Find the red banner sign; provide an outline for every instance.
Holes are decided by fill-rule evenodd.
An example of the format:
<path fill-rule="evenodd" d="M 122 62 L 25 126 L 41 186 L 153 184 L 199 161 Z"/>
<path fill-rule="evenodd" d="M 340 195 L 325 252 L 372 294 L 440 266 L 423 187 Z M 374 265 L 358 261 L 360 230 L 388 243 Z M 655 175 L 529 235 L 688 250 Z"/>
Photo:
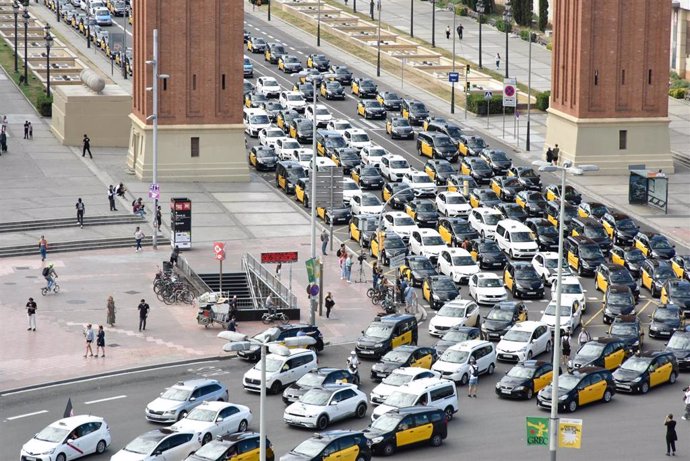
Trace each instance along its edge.
<path fill-rule="evenodd" d="M 225 253 L 224 246 L 225 248 L 225 243 L 221 242 L 214 242 L 214 249 L 215 259 L 220 260 L 225 260 Z"/>
<path fill-rule="evenodd" d="M 298 252 L 273 252 L 269 253 L 261 253 L 261 263 L 265 264 L 278 263 L 291 263 L 298 262 Z"/>

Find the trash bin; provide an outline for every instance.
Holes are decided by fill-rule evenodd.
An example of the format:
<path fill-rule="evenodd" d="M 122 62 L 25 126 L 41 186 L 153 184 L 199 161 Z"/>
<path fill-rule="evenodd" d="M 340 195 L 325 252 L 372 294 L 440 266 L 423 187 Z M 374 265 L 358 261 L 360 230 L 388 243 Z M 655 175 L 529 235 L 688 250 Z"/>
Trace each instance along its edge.
<path fill-rule="evenodd" d="M 168 261 L 164 261 L 162 262 L 163 272 L 167 274 L 174 272 L 173 271 L 173 265 Z"/>

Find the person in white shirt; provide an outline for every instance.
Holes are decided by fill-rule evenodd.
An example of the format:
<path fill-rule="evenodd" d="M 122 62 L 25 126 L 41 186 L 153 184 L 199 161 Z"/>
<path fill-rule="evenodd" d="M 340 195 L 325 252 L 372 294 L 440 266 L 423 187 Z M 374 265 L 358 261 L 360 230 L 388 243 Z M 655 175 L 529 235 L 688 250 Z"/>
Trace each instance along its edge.
<path fill-rule="evenodd" d="M 685 414 L 681 419 L 686 420 L 690 419 L 690 386 L 689 386 L 684 389 Z"/>

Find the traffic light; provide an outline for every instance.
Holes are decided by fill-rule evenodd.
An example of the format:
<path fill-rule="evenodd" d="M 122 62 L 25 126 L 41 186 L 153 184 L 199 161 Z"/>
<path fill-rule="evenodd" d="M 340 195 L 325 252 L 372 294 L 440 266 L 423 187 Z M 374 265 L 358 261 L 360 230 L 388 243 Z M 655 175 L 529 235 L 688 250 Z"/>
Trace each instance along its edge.
<path fill-rule="evenodd" d="M 470 88 L 470 82 L 466 82 L 466 89 L 465 87 L 466 92 L 468 92 L 469 94 Z"/>
<path fill-rule="evenodd" d="M 470 68 L 471 70 L 470 64 L 467 64 L 466 67 L 466 75 L 469 75 L 470 73 Z"/>

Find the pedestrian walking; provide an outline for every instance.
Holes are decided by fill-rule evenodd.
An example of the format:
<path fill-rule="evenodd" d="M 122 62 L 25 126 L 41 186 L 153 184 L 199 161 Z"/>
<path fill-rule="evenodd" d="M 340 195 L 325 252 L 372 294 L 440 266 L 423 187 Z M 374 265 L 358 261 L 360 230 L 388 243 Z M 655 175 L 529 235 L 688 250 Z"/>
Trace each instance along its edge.
<path fill-rule="evenodd" d="M 346 271 L 346 275 L 345 277 L 348 283 L 353 283 L 351 282 L 352 266 L 353 264 L 352 255 L 348 255 L 344 263 L 344 266 Z"/>
<path fill-rule="evenodd" d="M 372 286 L 375 290 L 376 289 L 378 282 L 379 277 L 378 270 L 379 269 L 377 261 L 374 261 L 372 267 Z"/>
<path fill-rule="evenodd" d="M 83 139 L 83 148 L 82 157 L 85 157 L 87 151 L 89 155 L 92 160 L 92 154 L 90 148 L 90 138 L 86 135 L 88 134 L 84 134 Z"/>
<path fill-rule="evenodd" d="M 0 132 L 0 152 L 5 153 L 7 152 L 7 136 L 5 128 L 1 128 L 3 129 Z"/>
<path fill-rule="evenodd" d="M 236 325 L 236 321 L 235 316 L 231 316 L 229 321 L 228 322 L 227 327 L 227 331 L 231 331 L 236 332 L 237 330 Z"/>
<path fill-rule="evenodd" d="M 28 131 L 29 139 L 32 140 L 33 138 L 33 127 L 31 121 L 30 123 L 29 121 L 28 126 L 29 124 L 28 129 L 29 127 Z"/>
<path fill-rule="evenodd" d="M 83 222 L 85 207 L 85 205 L 81 198 L 78 198 L 78 200 L 75 205 L 75 206 L 77 213 L 77 223 L 81 226 L 79 227 L 83 228 Z"/>
<path fill-rule="evenodd" d="M 8 120 L 6 115 L 4 115 L 2 121 L 2 129 L 7 130 L 8 124 Z"/>
<path fill-rule="evenodd" d="M 458 37 L 461 41 L 463 38 L 463 32 L 464 28 L 462 25 L 458 25 L 456 29 L 458 36 Z"/>
<path fill-rule="evenodd" d="M 673 414 L 668 414 L 663 424 L 666 426 L 666 433 L 665 437 L 666 441 L 666 456 L 675 456 L 676 448 L 675 443 L 677 440 L 676 426 L 676 422 L 673 418 Z"/>
<path fill-rule="evenodd" d="M 162 223 L 162 215 L 161 206 L 158 206 L 156 211 L 154 223 L 154 227 L 156 228 L 158 232 L 160 232 Z"/>
<path fill-rule="evenodd" d="M 562 364 L 567 366 L 570 358 L 571 352 L 570 338 L 568 334 L 564 334 L 561 340 L 561 347 L 562 351 L 561 360 Z"/>
<path fill-rule="evenodd" d="M 86 328 L 84 332 L 85 340 L 85 352 L 83 357 L 87 358 L 87 355 L 92 358 L 93 354 L 92 344 L 95 339 L 95 333 L 92 328 L 92 324 L 87 324 Z"/>
<path fill-rule="evenodd" d="M 345 263 L 348 257 L 347 252 L 344 248 L 344 243 L 338 251 L 338 258 L 339 266 L 341 270 L 341 280 L 345 280 L 346 270 Z"/>
<path fill-rule="evenodd" d="M 344 3 L 347 8 L 348 5 L 348 0 L 344 0 Z"/>
<path fill-rule="evenodd" d="M 555 148 L 554 146 L 552 153 L 553 153 L 553 165 L 556 166 L 558 165 L 559 156 L 560 150 L 558 144 L 555 144 Z"/>
<path fill-rule="evenodd" d="M 115 189 L 111 184 L 108 189 L 108 199 L 110 207 L 110 211 L 118 211 L 116 207 L 115 199 L 115 195 L 116 193 Z"/>
<path fill-rule="evenodd" d="M 449 41 L 450 38 L 451 32 L 450 26 L 447 25 L 445 32 L 446 36 L 446 37 Z"/>
<path fill-rule="evenodd" d="M 326 298 L 325 297 L 326 317 L 330 319 L 330 315 L 331 311 L 335 304 L 335 301 L 333 300 L 332 293 L 328 291 Z"/>
<path fill-rule="evenodd" d="M 550 164 L 552 164 L 553 160 L 553 150 L 549 147 L 546 152 L 546 162 Z"/>
<path fill-rule="evenodd" d="M 374 13 L 374 6 L 375 8 L 374 0 L 370 0 L 370 16 L 372 21 L 375 20 Z"/>
<path fill-rule="evenodd" d="M 36 331 L 36 315 L 37 305 L 35 301 L 30 297 L 26 305 L 29 325 L 29 328 L 27 328 L 27 331 Z"/>
<path fill-rule="evenodd" d="M 134 235 L 136 245 L 135 247 L 135 251 L 138 252 L 142 250 L 142 241 L 145 236 L 144 232 L 137 225 Z"/>
<path fill-rule="evenodd" d="M 98 330 L 96 334 L 96 352 L 95 356 L 97 359 L 99 351 L 100 349 L 102 356 L 101 357 L 105 358 L 105 336 L 104 327 L 101 325 L 99 325 Z"/>
<path fill-rule="evenodd" d="M 109 296 L 107 300 L 107 316 L 106 323 L 111 327 L 113 327 L 116 322 L 116 309 L 113 296 Z"/>
<path fill-rule="evenodd" d="M 684 394 L 685 412 L 683 416 L 682 417 L 683 420 L 689 420 L 690 418 L 690 386 L 689 386 L 684 389 L 683 390 Z"/>
<path fill-rule="evenodd" d="M 325 228 L 322 232 L 320 237 L 322 245 L 322 253 L 323 255 L 327 255 L 327 248 L 329 241 L 329 236 Z"/>
<path fill-rule="evenodd" d="M 412 285 L 407 285 L 403 293 L 404 299 L 405 299 L 406 309 L 407 312 L 410 312 L 410 310 L 415 304 L 415 291 Z"/>
<path fill-rule="evenodd" d="M 145 299 L 141 299 L 139 306 L 138 304 L 139 318 L 139 331 L 145 330 L 146 328 L 147 319 L 150 307 L 145 301 Z"/>
<path fill-rule="evenodd" d="M 233 295 L 233 297 L 229 302 L 229 313 L 231 317 L 236 319 L 238 314 L 238 302 L 237 295 Z"/>
<path fill-rule="evenodd" d="M 23 127 L 24 127 L 24 139 L 28 139 L 29 137 L 29 124 L 28 120 L 26 120 Z"/>
<path fill-rule="evenodd" d="M 578 336 L 578 345 L 580 349 L 585 344 L 590 341 L 591 341 L 591 336 L 585 327 L 582 327 L 580 332 Z"/>
<path fill-rule="evenodd" d="M 499 53 L 497 53 L 496 56 L 496 70 L 499 70 L 500 66 L 501 58 Z"/>
<path fill-rule="evenodd" d="M 477 389 L 479 373 L 478 367 L 476 361 L 473 356 L 470 360 L 470 367 L 469 371 L 470 373 L 468 391 L 468 397 L 477 398 Z"/>
<path fill-rule="evenodd" d="M 276 267 L 275 276 L 279 281 L 280 279 L 282 267 L 282 263 L 279 262 Z"/>
<path fill-rule="evenodd" d="M 171 253 L 169 261 L 172 267 L 173 266 L 177 266 L 178 264 L 178 259 L 180 250 L 178 245 L 175 245 L 175 246 Z"/>
<path fill-rule="evenodd" d="M 39 251 L 41 256 L 42 262 L 43 260 L 44 262 L 47 257 L 47 253 L 48 243 L 43 234 L 41 237 L 39 241 Z"/>

